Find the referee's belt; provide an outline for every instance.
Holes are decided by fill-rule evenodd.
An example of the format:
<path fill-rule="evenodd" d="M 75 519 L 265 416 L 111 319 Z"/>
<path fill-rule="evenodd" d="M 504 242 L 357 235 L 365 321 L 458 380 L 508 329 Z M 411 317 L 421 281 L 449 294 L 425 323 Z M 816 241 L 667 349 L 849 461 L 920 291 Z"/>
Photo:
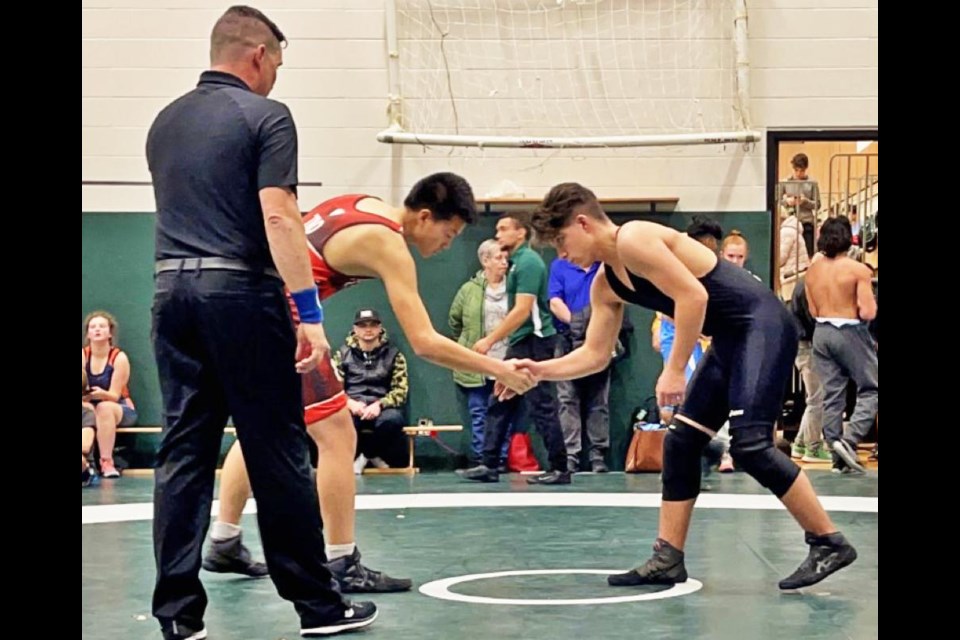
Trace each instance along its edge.
<path fill-rule="evenodd" d="M 197 258 L 176 258 L 159 260 L 155 262 L 155 274 L 184 271 L 219 270 L 236 271 L 258 273 L 281 279 L 279 272 L 274 267 L 257 267 L 240 260 L 217 257 L 199 257 Z"/>

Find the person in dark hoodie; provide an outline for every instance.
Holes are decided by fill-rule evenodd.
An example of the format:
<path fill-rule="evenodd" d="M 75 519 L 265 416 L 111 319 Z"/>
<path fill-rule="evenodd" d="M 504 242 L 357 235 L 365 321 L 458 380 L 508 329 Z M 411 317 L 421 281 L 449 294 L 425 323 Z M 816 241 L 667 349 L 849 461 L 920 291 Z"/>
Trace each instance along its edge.
<path fill-rule="evenodd" d="M 351 414 L 357 433 L 357 455 L 354 470 L 359 473 L 369 463 L 379 469 L 402 465 L 405 447 L 403 407 L 406 403 L 409 387 L 406 359 L 397 347 L 389 342 L 379 314 L 374 308 L 361 308 L 356 312 L 352 331 L 334 358 L 347 395 L 347 407 Z"/>

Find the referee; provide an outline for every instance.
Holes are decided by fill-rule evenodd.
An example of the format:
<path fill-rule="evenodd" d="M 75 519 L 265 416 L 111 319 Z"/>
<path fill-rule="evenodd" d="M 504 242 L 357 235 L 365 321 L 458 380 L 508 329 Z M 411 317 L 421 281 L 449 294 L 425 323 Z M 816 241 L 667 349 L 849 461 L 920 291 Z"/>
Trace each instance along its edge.
<path fill-rule="evenodd" d="M 153 181 L 157 207 L 155 285 L 152 333 L 164 404 L 164 425 L 155 478 L 154 546 L 158 574 L 152 606 L 166 640 L 205 638 L 204 615 L 207 599 L 199 578 L 201 546 L 209 525 L 215 473 L 225 422 L 232 417 L 244 453 L 258 507 L 258 521 L 270 575 L 281 597 L 294 602 L 303 636 L 326 635 L 368 625 L 377 617 L 373 603 L 348 603 L 333 587 L 325 562 L 321 520 L 311 477 L 302 405 L 300 373 L 313 369 L 329 352 L 297 199 L 297 141 L 295 125 L 286 105 L 267 99 L 282 61 L 283 32 L 261 12 L 249 7 L 231 6 L 211 31 L 211 69 L 203 73 L 196 88 L 167 106 L 155 119 L 147 139 L 147 158 Z M 284 294 L 284 284 L 291 292 L 302 322 L 295 334 Z"/>

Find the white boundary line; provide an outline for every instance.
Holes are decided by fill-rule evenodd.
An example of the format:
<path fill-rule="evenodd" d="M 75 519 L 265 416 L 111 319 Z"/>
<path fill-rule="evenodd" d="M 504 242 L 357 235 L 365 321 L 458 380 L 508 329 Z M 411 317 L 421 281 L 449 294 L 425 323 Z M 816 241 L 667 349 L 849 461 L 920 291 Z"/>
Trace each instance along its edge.
<path fill-rule="evenodd" d="M 396 510 L 418 508 L 456 508 L 567 507 L 657 508 L 660 504 L 660 493 L 647 493 L 419 493 L 415 494 L 361 495 L 356 496 L 356 510 Z M 132 503 L 128 504 L 82 506 L 82 524 L 151 520 L 153 516 L 153 503 Z M 709 493 L 698 496 L 697 509 L 783 510 L 783 506 L 773 495 L 755 495 Z M 821 497 L 821 502 L 829 512 L 878 513 L 878 497 Z M 257 513 L 255 504 L 251 499 L 243 511 L 248 514 Z M 219 504 L 215 500 L 212 512 L 217 513 Z"/>

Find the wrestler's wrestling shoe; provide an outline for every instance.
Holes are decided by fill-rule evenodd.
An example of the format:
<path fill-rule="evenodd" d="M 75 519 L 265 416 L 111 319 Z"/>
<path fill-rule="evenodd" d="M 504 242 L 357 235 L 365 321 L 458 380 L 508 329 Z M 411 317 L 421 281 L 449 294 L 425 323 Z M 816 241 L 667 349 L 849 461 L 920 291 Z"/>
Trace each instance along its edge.
<path fill-rule="evenodd" d="M 369 569 L 360 562 L 361 557 L 359 550 L 355 548 L 352 554 L 338 558 L 328 562 L 327 566 L 339 585 L 342 593 L 384 593 L 408 591 L 412 588 L 412 581 L 408 579 L 397 579 L 380 572 Z"/>
<path fill-rule="evenodd" d="M 779 588 L 784 590 L 801 588 L 815 584 L 842 568 L 847 566 L 856 560 L 857 554 L 854 548 L 840 532 L 817 536 L 808 532 L 805 536 L 806 543 L 811 546 L 808 556 L 793 574 L 779 582 Z"/>
<path fill-rule="evenodd" d="M 254 560 L 248 548 L 242 544 L 242 535 L 225 540 L 212 540 L 202 562 L 202 567 L 208 571 L 220 573 L 235 573 L 252 577 L 263 577 L 268 575 L 268 569 L 265 563 Z"/>
<path fill-rule="evenodd" d="M 625 573 L 609 575 L 607 581 L 610 586 L 671 585 L 686 581 L 688 577 L 684 563 L 684 553 L 674 547 L 664 540 L 658 538 L 653 545 L 654 555 L 642 565 Z"/>

